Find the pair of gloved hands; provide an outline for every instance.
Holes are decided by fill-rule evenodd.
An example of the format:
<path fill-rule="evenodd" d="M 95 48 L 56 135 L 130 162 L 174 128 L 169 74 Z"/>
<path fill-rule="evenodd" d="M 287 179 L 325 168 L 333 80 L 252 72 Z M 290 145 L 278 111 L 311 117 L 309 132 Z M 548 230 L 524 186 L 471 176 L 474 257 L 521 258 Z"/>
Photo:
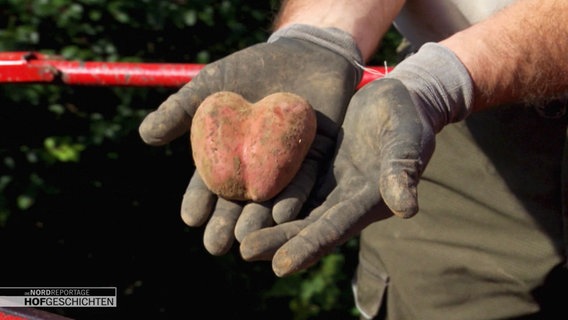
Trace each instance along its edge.
<path fill-rule="evenodd" d="M 204 245 L 211 254 L 222 255 L 232 247 L 235 239 L 240 242 L 240 251 L 245 260 L 272 260 L 273 270 L 280 277 L 308 268 L 335 247 L 342 244 L 371 223 L 394 215 L 406 218 L 418 212 L 417 183 L 434 150 L 435 134 L 447 124 L 465 118 L 470 111 L 473 92 L 471 81 L 465 68 L 451 51 L 437 44 L 429 44 L 397 66 L 390 74 L 355 91 L 361 77 L 362 59 L 354 41 L 348 34 L 337 29 L 321 29 L 304 25 L 293 25 L 273 33 L 268 42 L 247 48 L 208 65 L 190 82 L 170 97 L 144 119 L 140 127 L 141 138 L 150 145 L 163 145 L 189 131 L 193 114 L 203 99 L 212 93 L 223 90 L 237 92 L 250 101 L 256 101 L 269 94 L 280 91 L 288 91 L 306 98 L 317 112 L 318 130 L 310 151 L 293 181 L 275 199 L 262 203 L 244 203 L 222 199 L 210 192 L 195 171 L 182 200 L 181 216 L 186 224 L 197 227 L 205 224 Z M 315 207 L 305 218 L 296 219 L 303 207 L 310 208 Z"/>

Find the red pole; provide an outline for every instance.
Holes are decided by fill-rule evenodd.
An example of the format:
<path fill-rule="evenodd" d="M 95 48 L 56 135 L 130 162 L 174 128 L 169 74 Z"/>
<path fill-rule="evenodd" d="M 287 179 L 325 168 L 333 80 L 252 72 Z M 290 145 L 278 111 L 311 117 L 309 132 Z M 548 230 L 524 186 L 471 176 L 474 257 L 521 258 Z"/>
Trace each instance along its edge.
<path fill-rule="evenodd" d="M 72 85 L 117 86 L 179 87 L 190 81 L 203 68 L 203 64 L 167 63 L 145 63 L 115 62 L 67 61 L 57 57 L 48 56 L 35 52 L 0 52 L 0 83 L 60 83 Z M 382 77 L 390 69 L 383 67 L 370 67 L 365 71 L 359 86 L 360 87 L 375 79 Z"/>

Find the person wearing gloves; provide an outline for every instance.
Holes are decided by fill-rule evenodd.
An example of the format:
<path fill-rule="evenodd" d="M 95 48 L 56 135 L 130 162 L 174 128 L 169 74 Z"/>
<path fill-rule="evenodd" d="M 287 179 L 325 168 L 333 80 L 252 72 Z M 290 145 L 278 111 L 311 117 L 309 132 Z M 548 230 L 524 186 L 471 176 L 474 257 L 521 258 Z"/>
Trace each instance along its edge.
<path fill-rule="evenodd" d="M 210 93 L 227 89 L 240 93 L 251 102 L 275 91 L 289 91 L 305 97 L 318 112 L 318 134 L 295 180 L 277 198 L 265 203 L 236 203 L 214 197 L 195 173 L 182 200 L 182 217 L 189 226 L 205 225 L 204 245 L 211 254 L 224 254 L 237 239 L 244 260 L 271 260 L 275 274 L 282 277 L 306 269 L 353 236 L 360 236 L 359 264 L 353 282 L 355 301 L 364 319 L 565 319 L 568 311 L 563 304 L 568 283 L 566 253 L 568 246 L 568 153 L 566 108 L 568 88 L 568 3 L 560 0 L 470 1 L 324 0 L 320 1 L 292 0 L 284 1 L 269 41 L 244 49 L 205 67 L 199 75 L 145 118 L 139 129 L 145 143 L 161 146 L 187 132 L 197 105 Z M 392 22 L 418 50 L 395 67 L 391 73 L 355 91 L 364 64 L 373 54 Z M 313 208 L 305 217 L 296 218 L 302 207 Z"/>

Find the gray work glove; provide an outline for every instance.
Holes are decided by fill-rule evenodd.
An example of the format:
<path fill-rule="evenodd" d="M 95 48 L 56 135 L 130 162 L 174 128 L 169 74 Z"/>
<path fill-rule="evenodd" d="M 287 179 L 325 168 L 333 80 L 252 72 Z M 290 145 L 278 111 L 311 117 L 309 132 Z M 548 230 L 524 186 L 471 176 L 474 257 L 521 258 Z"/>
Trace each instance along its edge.
<path fill-rule="evenodd" d="M 299 172 L 289 186 L 273 199 L 262 203 L 246 203 L 219 198 L 208 190 L 200 176 L 195 172 L 183 197 L 181 208 L 182 219 L 187 225 L 197 227 L 207 223 L 204 233 L 204 246 L 213 255 L 224 255 L 232 246 L 235 239 L 240 240 L 251 231 L 295 218 L 313 187 L 321 166 L 333 156 L 336 139 L 347 105 L 363 73 L 357 66 L 362 59 L 354 41 L 349 34 L 337 29 L 321 29 L 305 25 L 293 25 L 273 33 L 267 42 L 249 47 L 205 66 L 194 79 L 170 97 L 144 119 L 139 128 L 140 135 L 147 144 L 156 146 L 163 145 L 187 133 L 196 110 L 202 101 L 211 94 L 220 91 L 230 91 L 238 93 L 251 102 L 255 102 L 272 93 L 284 91 L 295 93 L 308 100 L 317 113 L 318 128 L 315 140 Z"/>
<path fill-rule="evenodd" d="M 356 235 L 369 224 L 394 215 L 404 218 L 411 217 L 418 212 L 417 184 L 434 150 L 435 136 L 446 124 L 463 119 L 469 114 L 472 103 L 473 87 L 467 70 L 450 50 L 438 44 L 426 44 L 419 52 L 403 61 L 388 75 L 365 86 L 356 93 L 349 104 L 338 143 L 338 149 L 332 170 L 323 184 L 321 191 L 328 198 L 305 218 L 256 231 L 248 235 L 241 243 L 240 249 L 244 260 L 272 260 L 272 266 L 276 275 L 283 276 L 308 268 L 336 247 Z"/>

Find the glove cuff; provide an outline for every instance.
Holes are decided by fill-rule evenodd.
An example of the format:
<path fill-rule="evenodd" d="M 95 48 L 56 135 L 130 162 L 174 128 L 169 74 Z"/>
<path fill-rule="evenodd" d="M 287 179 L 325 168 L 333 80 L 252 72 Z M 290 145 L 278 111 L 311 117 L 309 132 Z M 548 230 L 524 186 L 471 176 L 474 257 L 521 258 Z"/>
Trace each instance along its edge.
<path fill-rule="evenodd" d="M 275 42 L 280 38 L 293 38 L 308 41 L 341 55 L 353 65 L 357 71 L 357 81 L 361 79 L 363 72 L 361 68 L 363 64 L 362 54 L 358 48 L 356 42 L 350 34 L 337 28 L 320 28 L 309 25 L 299 24 L 293 24 L 277 30 L 271 34 L 267 41 L 269 43 Z"/>
<path fill-rule="evenodd" d="M 407 58 L 394 68 L 386 77 L 398 79 L 406 86 L 410 93 L 413 101 L 430 122 L 432 129 L 437 133 L 447 124 L 465 119 L 471 112 L 473 105 L 473 97 L 474 93 L 472 81 L 468 71 L 459 59 L 451 50 L 444 46 L 436 43 L 425 43 L 417 53 Z"/>

